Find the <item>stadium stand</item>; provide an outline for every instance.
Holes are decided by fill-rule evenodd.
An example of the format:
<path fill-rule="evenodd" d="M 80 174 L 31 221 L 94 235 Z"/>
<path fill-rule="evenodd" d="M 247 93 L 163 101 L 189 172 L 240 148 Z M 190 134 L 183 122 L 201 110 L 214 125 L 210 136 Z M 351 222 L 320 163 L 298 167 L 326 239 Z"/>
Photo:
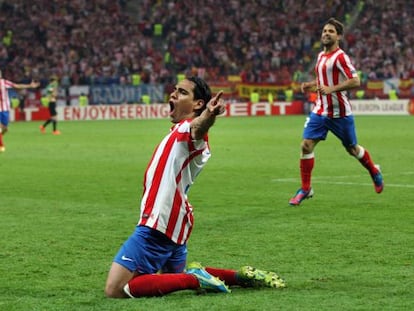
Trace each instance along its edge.
<path fill-rule="evenodd" d="M 411 30 L 414 26 L 414 8 L 409 0 L 384 1 L 336 0 L 326 1 L 323 6 L 317 1 L 280 0 L 220 1 L 216 0 L 184 1 L 45 0 L 30 1 L 20 0 L 2 0 L 0 4 L 0 67 L 10 80 L 26 82 L 33 77 L 45 84 L 51 75 L 56 74 L 61 78 L 61 85 L 130 84 L 138 80 L 142 83 L 174 83 L 178 74 L 202 74 L 207 80 L 216 82 L 232 80 L 253 83 L 289 84 L 293 81 L 298 83 L 308 78 L 313 66 L 312 62 L 320 48 L 319 42 L 321 25 L 332 15 L 346 23 L 346 33 L 343 45 L 359 70 L 364 86 L 368 88 L 365 96 L 377 96 L 378 86 L 375 82 L 390 78 L 398 78 L 408 82 L 405 86 L 408 96 L 412 95 L 412 80 L 414 76 L 414 35 Z"/>

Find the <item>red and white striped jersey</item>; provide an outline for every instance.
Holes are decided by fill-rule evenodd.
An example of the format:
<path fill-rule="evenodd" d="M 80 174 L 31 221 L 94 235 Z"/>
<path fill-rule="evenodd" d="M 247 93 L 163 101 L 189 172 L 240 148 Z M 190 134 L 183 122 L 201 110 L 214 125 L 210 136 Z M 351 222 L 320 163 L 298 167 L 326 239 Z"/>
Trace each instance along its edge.
<path fill-rule="evenodd" d="M 178 244 L 185 244 L 190 235 L 193 225 L 193 210 L 187 199 L 187 193 L 190 187 L 210 157 L 210 153 L 207 134 L 204 139 L 195 141 L 191 138 L 190 127 L 191 120 L 184 120 L 172 127 L 170 132 L 161 142 L 157 147 L 147 167 L 144 178 L 144 191 L 141 203 L 140 219 L 138 224 L 147 226 L 157 230 L 163 233 L 174 242 Z"/>
<path fill-rule="evenodd" d="M 357 77 L 357 73 L 349 57 L 342 49 L 339 48 L 330 53 L 320 52 L 318 56 L 315 68 L 316 77 L 318 85 L 322 85 L 331 86 L 336 85 L 346 80 Z M 352 107 L 347 95 L 347 91 L 342 91 L 324 95 L 323 95 L 318 92 L 318 96 L 313 111 L 314 113 L 332 118 L 344 117 L 352 114 Z"/>
<path fill-rule="evenodd" d="M 8 88 L 14 88 L 14 83 L 8 80 L 0 78 L 0 112 L 7 111 L 11 110 L 10 109 L 10 99 L 8 93 Z"/>

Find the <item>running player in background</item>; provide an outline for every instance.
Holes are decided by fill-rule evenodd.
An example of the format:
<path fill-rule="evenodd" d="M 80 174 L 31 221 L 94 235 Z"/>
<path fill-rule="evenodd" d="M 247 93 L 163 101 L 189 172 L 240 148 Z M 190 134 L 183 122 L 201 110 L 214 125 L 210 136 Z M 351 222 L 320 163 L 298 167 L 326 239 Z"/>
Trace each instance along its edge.
<path fill-rule="evenodd" d="M 141 204 L 140 218 L 134 232 L 121 247 L 114 259 L 107 278 L 105 290 L 106 296 L 113 298 L 135 298 L 149 296 L 158 296 L 181 290 L 203 290 L 228 293 L 230 285 L 265 287 L 284 287 L 286 283 L 274 273 L 258 270 L 249 266 L 242 267 L 239 271 L 233 270 L 203 267 L 198 263 L 190 263 L 185 271 L 187 255 L 187 243 L 193 228 L 193 208 L 188 201 L 187 196 L 188 190 L 210 157 L 210 150 L 208 140 L 208 130 L 214 124 L 216 117 L 225 111 L 225 107 L 220 99 L 222 91 L 212 98 L 210 88 L 203 79 L 191 77 L 181 81 L 176 85 L 169 98 L 170 116 L 173 125 L 170 131 L 157 147 L 147 167 L 144 178 L 144 189 Z"/>
<path fill-rule="evenodd" d="M 8 89 L 12 88 L 16 89 L 37 88 L 40 84 L 40 83 L 33 81 L 29 84 L 17 84 L 9 80 L 3 79 L 1 69 L 0 71 L 0 152 L 5 152 L 5 146 L 3 142 L 3 136 L 7 133 L 8 129 L 9 120 L 10 104 L 10 98 L 8 93 Z"/>
<path fill-rule="evenodd" d="M 48 102 L 49 118 L 44 124 L 40 126 L 40 130 L 43 134 L 44 133 L 46 132 L 46 128 L 49 123 L 52 123 L 53 129 L 52 133 L 55 135 L 60 135 L 61 133 L 57 128 L 57 115 L 56 106 L 58 95 L 58 91 L 59 85 L 57 76 L 53 75 L 50 82 L 46 88 L 46 92 L 48 97 Z"/>
<path fill-rule="evenodd" d="M 380 194 L 384 187 L 382 175 L 379 166 L 374 164 L 368 151 L 358 144 L 353 116 L 350 103 L 347 96 L 347 90 L 358 87 L 360 83 L 357 73 L 348 55 L 338 46 L 343 34 L 343 24 L 331 17 L 324 26 L 321 35 L 321 42 L 324 49 L 318 56 L 315 68 L 316 80 L 302 83 L 301 88 L 303 92 L 316 89 L 318 95 L 315 106 L 306 121 L 303 133 L 303 140 L 301 146 L 300 171 L 301 175 L 301 187 L 289 201 L 289 205 L 298 206 L 303 200 L 313 196 L 313 190 L 311 184 L 311 176 L 314 165 L 314 149 L 318 142 L 325 139 L 329 130 L 341 140 L 342 144 L 350 155 L 355 157 L 369 172 L 374 184 L 375 191 Z"/>

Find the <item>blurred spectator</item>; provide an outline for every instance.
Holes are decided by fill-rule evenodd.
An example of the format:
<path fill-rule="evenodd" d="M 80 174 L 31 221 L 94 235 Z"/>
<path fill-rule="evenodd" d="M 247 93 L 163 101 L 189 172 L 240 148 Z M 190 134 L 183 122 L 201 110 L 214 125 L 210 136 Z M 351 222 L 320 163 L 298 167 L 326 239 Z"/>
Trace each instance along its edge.
<path fill-rule="evenodd" d="M 240 75 L 242 82 L 283 83 L 298 79 L 298 73 L 304 80 L 313 66 L 311 62 L 320 49 L 319 28 L 331 15 L 347 21 L 343 46 L 347 49 L 357 68 L 361 68 L 364 76 L 376 78 L 414 78 L 414 35 L 411 30 L 414 26 L 414 7 L 409 0 L 400 0 L 384 2 L 371 0 L 329 1 L 322 6 L 315 0 L 271 0 L 237 1 L 199 0 L 196 6 L 192 0 L 171 1 L 55 0 L 38 0 L 34 2 L 23 0 L 3 0 L 0 6 L 0 67 L 10 79 L 23 82 L 35 77 L 47 85 L 47 77 L 57 73 L 64 88 L 75 84 L 108 84 L 131 83 L 133 74 L 140 74 L 142 83 L 173 83 L 178 73 L 198 73 L 211 82 L 225 80 L 228 75 Z M 156 25 L 162 25 L 162 33 L 155 33 Z"/>

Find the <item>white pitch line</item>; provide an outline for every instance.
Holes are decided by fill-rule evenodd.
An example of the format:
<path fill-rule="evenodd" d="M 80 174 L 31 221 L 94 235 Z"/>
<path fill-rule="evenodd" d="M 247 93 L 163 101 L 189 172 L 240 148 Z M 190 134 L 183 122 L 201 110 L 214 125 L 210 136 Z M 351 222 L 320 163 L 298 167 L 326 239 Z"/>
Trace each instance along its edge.
<path fill-rule="evenodd" d="M 312 178 L 312 181 L 317 184 L 321 184 L 325 183 L 341 185 L 363 186 L 372 186 L 372 183 L 365 183 L 349 182 L 333 181 L 332 179 L 338 178 L 337 179 L 349 178 L 352 176 L 334 176 L 332 177 L 318 177 Z M 297 178 L 284 178 L 280 179 L 274 179 L 270 180 L 273 182 L 288 183 L 297 183 L 301 181 Z M 407 188 L 414 188 L 414 184 L 390 184 L 385 182 L 385 187 Z M 409 172 L 404 173 L 407 174 L 411 172 Z M 355 175 L 351 177 L 356 177 Z"/>
<path fill-rule="evenodd" d="M 331 180 L 330 184 L 345 185 L 351 185 L 368 186 L 372 186 L 372 183 L 361 183 L 343 182 L 332 182 Z M 404 188 L 414 188 L 414 185 L 406 184 L 391 184 L 385 183 L 385 187 L 389 187 Z M 319 183 L 321 182 L 317 182 L 317 184 Z"/>

